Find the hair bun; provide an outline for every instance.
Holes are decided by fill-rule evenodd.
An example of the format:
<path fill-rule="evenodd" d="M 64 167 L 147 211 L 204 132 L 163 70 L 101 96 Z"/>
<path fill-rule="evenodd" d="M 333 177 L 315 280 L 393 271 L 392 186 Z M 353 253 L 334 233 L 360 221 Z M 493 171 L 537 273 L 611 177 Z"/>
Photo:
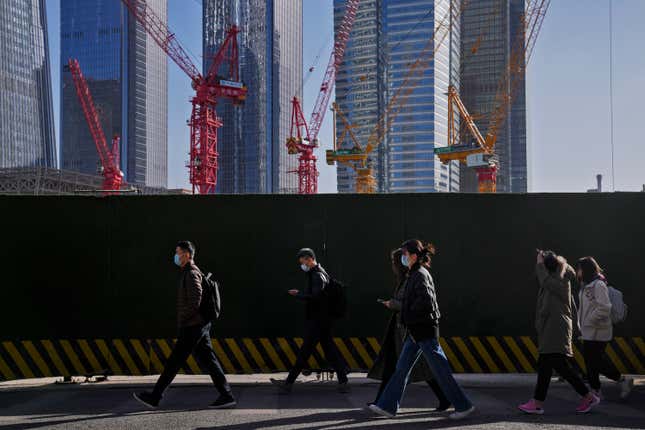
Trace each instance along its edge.
<path fill-rule="evenodd" d="M 425 253 L 431 256 L 435 256 L 436 254 L 436 248 L 434 244 L 430 243 L 429 243 L 425 246 L 424 251 Z"/>

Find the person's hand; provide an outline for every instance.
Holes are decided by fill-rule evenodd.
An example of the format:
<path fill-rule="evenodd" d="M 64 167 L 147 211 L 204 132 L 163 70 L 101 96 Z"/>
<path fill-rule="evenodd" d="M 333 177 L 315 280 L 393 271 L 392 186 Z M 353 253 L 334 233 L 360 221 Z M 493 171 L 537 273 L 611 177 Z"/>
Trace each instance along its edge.
<path fill-rule="evenodd" d="M 288 291 L 289 294 L 293 296 L 296 296 L 299 292 L 300 291 L 296 289 L 292 289 Z"/>
<path fill-rule="evenodd" d="M 381 302 L 386 308 L 390 309 L 392 308 L 391 305 L 391 300 L 389 300 Z"/>
<path fill-rule="evenodd" d="M 544 254 L 542 250 L 537 250 L 537 263 L 539 264 L 543 264 L 544 262 Z"/>

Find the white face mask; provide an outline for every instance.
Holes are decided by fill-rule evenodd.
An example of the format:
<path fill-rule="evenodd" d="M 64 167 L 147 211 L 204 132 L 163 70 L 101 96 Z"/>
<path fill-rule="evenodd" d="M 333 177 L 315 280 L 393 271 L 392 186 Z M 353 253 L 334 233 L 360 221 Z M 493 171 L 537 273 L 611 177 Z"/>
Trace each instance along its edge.
<path fill-rule="evenodd" d="M 310 269 L 307 265 L 303 264 L 301 264 L 301 270 L 305 271 L 303 272 L 308 272 Z"/>
<path fill-rule="evenodd" d="M 403 254 L 402 256 L 401 254 L 401 262 L 403 266 L 408 267 L 409 267 L 409 259 L 408 255 Z"/>

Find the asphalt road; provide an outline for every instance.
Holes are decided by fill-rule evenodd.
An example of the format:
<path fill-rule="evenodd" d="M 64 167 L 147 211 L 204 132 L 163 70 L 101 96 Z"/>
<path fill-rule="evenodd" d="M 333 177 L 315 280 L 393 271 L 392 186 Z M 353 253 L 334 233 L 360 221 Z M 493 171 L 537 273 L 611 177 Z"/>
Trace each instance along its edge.
<path fill-rule="evenodd" d="M 278 396 L 263 376 L 260 380 L 233 381 L 239 407 L 232 410 L 211 410 L 206 407 L 217 396 L 205 378 L 182 379 L 169 390 L 160 408 L 153 411 L 144 410 L 131 396 L 132 392 L 149 385 L 152 379 L 127 380 L 89 385 L 57 386 L 48 383 L 0 384 L 0 428 L 5 429 L 228 429 L 301 429 L 314 430 L 347 428 L 358 429 L 418 429 L 441 428 L 498 429 L 610 429 L 645 428 L 645 385 L 638 386 L 626 403 L 618 401 L 618 390 L 609 383 L 602 404 L 589 415 L 579 416 L 574 413 L 577 397 L 571 388 L 563 383 L 553 382 L 546 405 L 546 415 L 539 417 L 522 415 L 516 408 L 517 403 L 531 397 L 534 375 L 521 377 L 458 377 L 479 411 L 467 421 L 452 422 L 444 414 L 429 411 L 436 401 L 427 386 L 416 384 L 410 387 L 404 400 L 403 407 L 396 419 L 379 418 L 364 410 L 365 403 L 373 399 L 377 386 L 362 379 L 353 380 L 351 394 L 336 393 L 334 383 L 310 381 L 297 385 L 290 396 Z"/>

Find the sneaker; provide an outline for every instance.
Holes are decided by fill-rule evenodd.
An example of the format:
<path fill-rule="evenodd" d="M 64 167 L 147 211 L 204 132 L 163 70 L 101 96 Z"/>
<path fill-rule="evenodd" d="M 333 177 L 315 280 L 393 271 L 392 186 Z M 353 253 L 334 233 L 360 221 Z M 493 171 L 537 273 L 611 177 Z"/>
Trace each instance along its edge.
<path fill-rule="evenodd" d="M 337 389 L 339 393 L 344 394 L 350 393 L 351 389 L 351 388 L 348 382 L 338 383 L 338 387 Z"/>
<path fill-rule="evenodd" d="M 590 412 L 592 408 L 600 403 L 600 399 L 594 394 L 592 392 L 590 397 L 586 396 L 582 399 L 580 404 L 576 409 L 576 413 L 584 414 Z"/>
<path fill-rule="evenodd" d="M 230 394 L 225 394 L 219 396 L 217 400 L 209 405 L 209 408 L 214 409 L 226 409 L 235 407 L 237 403 L 234 397 Z"/>
<path fill-rule="evenodd" d="M 544 414 L 544 409 L 540 406 L 538 406 L 537 402 L 533 399 L 532 399 L 527 402 L 518 406 L 518 409 L 528 414 L 533 414 L 540 415 Z"/>
<path fill-rule="evenodd" d="M 623 377 L 619 382 L 621 390 L 620 395 L 620 399 L 624 400 L 629 396 L 634 386 L 634 379 L 632 378 Z"/>
<path fill-rule="evenodd" d="M 367 408 L 376 414 L 382 416 L 389 418 L 394 418 L 395 415 L 381 408 L 375 404 L 372 404 Z"/>
<path fill-rule="evenodd" d="M 293 384 L 287 383 L 286 381 L 274 379 L 275 378 L 270 378 L 270 382 L 274 385 L 278 387 L 278 394 L 290 394 L 292 390 Z"/>
<path fill-rule="evenodd" d="M 602 393 L 600 389 L 597 390 L 591 389 L 591 392 L 595 395 L 601 400 L 602 400 Z"/>
<path fill-rule="evenodd" d="M 476 410 L 474 406 L 471 406 L 470 408 L 464 411 L 458 411 L 453 413 L 449 415 L 449 418 L 453 420 L 459 420 L 464 419 L 471 415 Z"/>
<path fill-rule="evenodd" d="M 160 399 L 156 397 L 150 392 L 141 392 L 139 393 L 133 393 L 133 397 L 139 402 L 143 405 L 150 409 L 155 409 L 158 407 Z"/>

